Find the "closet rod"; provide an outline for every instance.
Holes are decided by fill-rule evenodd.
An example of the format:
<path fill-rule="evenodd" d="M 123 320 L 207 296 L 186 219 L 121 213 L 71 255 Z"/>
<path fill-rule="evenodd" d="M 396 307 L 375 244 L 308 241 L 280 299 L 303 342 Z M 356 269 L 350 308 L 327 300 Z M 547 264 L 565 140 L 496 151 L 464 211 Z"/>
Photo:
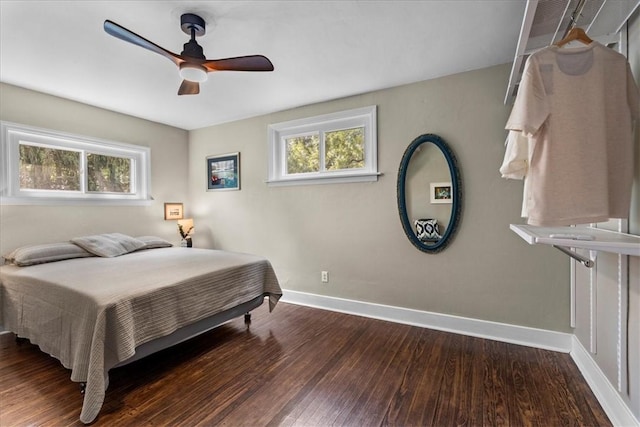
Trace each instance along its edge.
<path fill-rule="evenodd" d="M 570 21 L 568 25 L 562 38 L 563 39 L 567 36 L 570 31 L 577 25 L 578 18 L 582 15 L 582 10 L 583 10 L 586 3 L 586 0 L 579 0 L 579 1 L 576 7 L 570 17 Z"/>
<path fill-rule="evenodd" d="M 586 267 L 591 269 L 594 265 L 594 261 L 586 257 L 584 257 L 566 247 L 562 246 L 553 245 L 553 247 L 557 249 L 580 262 Z"/>

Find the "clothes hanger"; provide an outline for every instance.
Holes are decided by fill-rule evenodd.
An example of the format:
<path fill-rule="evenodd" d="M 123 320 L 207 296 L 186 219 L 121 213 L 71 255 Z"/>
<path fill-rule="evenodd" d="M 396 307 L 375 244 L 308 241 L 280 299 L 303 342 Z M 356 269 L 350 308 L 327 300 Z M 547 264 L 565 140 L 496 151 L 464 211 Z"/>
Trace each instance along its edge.
<path fill-rule="evenodd" d="M 564 38 L 554 44 L 555 46 L 560 47 L 572 41 L 576 40 L 588 45 L 594 41 L 589 37 L 587 35 L 583 29 L 578 27 L 573 27 Z"/>

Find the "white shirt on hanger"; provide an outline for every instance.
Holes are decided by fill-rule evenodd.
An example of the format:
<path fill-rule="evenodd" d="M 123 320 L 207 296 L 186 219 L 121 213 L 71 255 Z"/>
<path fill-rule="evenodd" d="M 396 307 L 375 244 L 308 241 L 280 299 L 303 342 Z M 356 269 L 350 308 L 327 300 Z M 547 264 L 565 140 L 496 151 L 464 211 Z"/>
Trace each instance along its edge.
<path fill-rule="evenodd" d="M 507 152 L 503 164 L 507 177 L 518 176 L 518 162 L 525 151 L 522 147 L 523 141 L 518 136 L 526 137 L 527 155 L 523 214 L 527 215 L 529 224 L 543 226 L 569 225 L 605 221 L 611 218 L 623 218 L 628 216 L 633 175 L 633 121 L 640 117 L 639 94 L 625 56 L 595 41 L 584 47 L 564 49 L 552 46 L 537 51 L 528 58 L 514 106 L 506 126 L 512 135 L 507 142 Z M 514 154 L 513 160 L 506 161 Z"/>

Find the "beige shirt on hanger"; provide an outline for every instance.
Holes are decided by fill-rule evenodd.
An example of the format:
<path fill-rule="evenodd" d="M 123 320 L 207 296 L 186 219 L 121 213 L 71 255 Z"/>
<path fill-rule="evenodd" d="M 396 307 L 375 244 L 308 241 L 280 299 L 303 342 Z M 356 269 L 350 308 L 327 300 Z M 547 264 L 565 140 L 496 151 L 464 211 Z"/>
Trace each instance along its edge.
<path fill-rule="evenodd" d="M 605 221 L 611 218 L 626 218 L 629 212 L 633 171 L 633 121 L 640 118 L 640 97 L 628 64 L 624 56 L 595 41 L 585 47 L 571 48 L 548 47 L 534 53 L 528 58 L 513 109 L 505 129 L 522 132 L 532 146 L 528 151 L 527 188 L 524 195 L 529 224 L 543 226 L 571 225 Z"/>

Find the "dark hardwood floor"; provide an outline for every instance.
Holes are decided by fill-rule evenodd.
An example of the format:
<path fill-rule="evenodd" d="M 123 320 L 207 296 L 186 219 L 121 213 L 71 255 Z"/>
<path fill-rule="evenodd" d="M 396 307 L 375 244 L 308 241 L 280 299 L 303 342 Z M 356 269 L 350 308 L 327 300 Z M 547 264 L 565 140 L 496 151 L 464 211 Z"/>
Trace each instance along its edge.
<path fill-rule="evenodd" d="M 252 325 L 247 331 L 241 318 L 175 347 L 112 371 L 104 405 L 95 426 L 404 426 L 606 426 L 611 424 L 568 354 L 559 353 L 281 303 L 269 315 L 266 303 L 254 312 Z M 61 426 L 82 425 L 78 420 L 82 403 L 78 385 L 69 381 L 70 371 L 28 342 L 16 343 L 12 334 L 0 335 L 0 426 Z"/>

